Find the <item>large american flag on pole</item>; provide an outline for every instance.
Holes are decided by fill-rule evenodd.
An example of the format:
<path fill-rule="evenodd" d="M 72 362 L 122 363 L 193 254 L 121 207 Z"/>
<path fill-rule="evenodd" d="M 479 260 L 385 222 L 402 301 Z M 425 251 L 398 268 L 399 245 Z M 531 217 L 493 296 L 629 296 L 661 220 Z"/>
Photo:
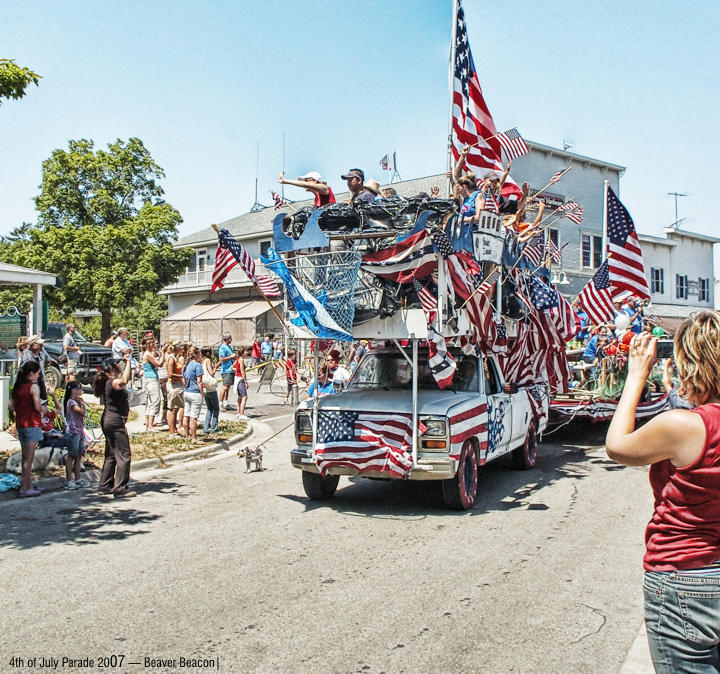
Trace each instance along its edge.
<path fill-rule="evenodd" d="M 267 275 L 258 275 L 254 259 L 241 244 L 231 235 L 227 229 L 222 228 L 218 232 L 219 245 L 216 255 L 212 278 L 212 291 L 223 287 L 224 280 L 231 269 L 238 263 L 248 278 L 265 297 L 281 297 L 282 293 L 274 280 Z"/>
<path fill-rule="evenodd" d="M 608 265 L 608 261 L 605 259 L 593 277 L 584 287 L 578 295 L 578 300 L 585 310 L 591 323 L 598 325 L 613 320 L 615 315 L 612 299 L 613 298 Z"/>
<path fill-rule="evenodd" d="M 650 299 L 649 288 L 645 274 L 642 253 L 631 216 L 610 187 L 607 188 L 607 219 L 608 255 L 610 282 L 616 289 L 624 289 L 643 299 Z"/>
<path fill-rule="evenodd" d="M 230 251 L 218 246 L 216 253 L 212 276 L 212 283 L 211 292 L 214 292 L 224 286 L 224 281 L 231 269 L 239 263 Z"/>
<path fill-rule="evenodd" d="M 318 414 L 317 443 L 315 449 L 315 461 L 321 473 L 326 474 L 329 468 L 342 466 L 352 468 L 361 473 L 371 471 L 386 472 L 394 477 L 407 478 L 412 467 L 412 414 L 376 412 L 329 411 L 320 410 Z"/>
<path fill-rule="evenodd" d="M 466 159 L 466 166 L 480 176 L 488 170 L 502 172 L 503 168 L 500 143 L 495 125 L 482 93 L 469 45 L 464 12 L 460 0 L 457 1 L 455 41 L 453 48 L 454 59 L 451 65 L 452 127 L 451 134 L 451 148 L 455 161 L 459 158 L 461 149 L 466 145 L 471 147 Z M 513 196 L 520 198 L 521 192 L 516 183 L 508 176 L 502 188 L 503 197 Z"/>

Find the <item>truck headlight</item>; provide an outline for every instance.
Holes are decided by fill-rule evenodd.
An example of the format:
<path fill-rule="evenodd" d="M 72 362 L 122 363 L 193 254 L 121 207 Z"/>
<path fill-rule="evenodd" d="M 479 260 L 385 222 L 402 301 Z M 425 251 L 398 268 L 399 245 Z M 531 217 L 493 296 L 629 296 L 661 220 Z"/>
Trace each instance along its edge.
<path fill-rule="evenodd" d="M 308 444 L 312 443 L 312 420 L 310 415 L 306 413 L 299 413 L 296 415 L 295 426 L 295 432 L 297 444 Z"/>
<path fill-rule="evenodd" d="M 421 435 L 424 437 L 439 437 L 446 436 L 447 432 L 447 425 L 445 420 L 440 418 L 426 418 L 420 420 L 428 429 Z"/>

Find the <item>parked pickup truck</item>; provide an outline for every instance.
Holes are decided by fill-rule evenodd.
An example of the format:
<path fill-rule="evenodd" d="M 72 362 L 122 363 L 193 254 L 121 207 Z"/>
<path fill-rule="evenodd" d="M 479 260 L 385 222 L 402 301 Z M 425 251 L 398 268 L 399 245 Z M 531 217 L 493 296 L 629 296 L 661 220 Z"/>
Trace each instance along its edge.
<path fill-rule="evenodd" d="M 66 332 L 66 324 L 50 322 L 41 336 L 45 339 L 44 348 L 52 360 L 45 368 L 46 385 L 59 387 L 65 384 L 66 372 L 65 361 L 63 357 L 63 339 Z M 93 343 L 87 339 L 76 329 L 74 338 L 81 351 L 75 373 L 75 378 L 83 384 L 92 383 L 98 368 L 105 359 L 112 356 L 112 350 L 101 345 Z"/>
<path fill-rule="evenodd" d="M 477 499 L 478 469 L 489 461 L 510 453 L 515 467 L 530 470 L 536 463 L 539 434 L 546 428 L 549 392 L 544 384 L 527 388 L 505 387 L 495 355 L 471 356 L 451 350 L 457 363 L 452 390 L 438 388 L 428 365 L 427 349 L 418 349 L 418 416 L 417 456 L 413 457 L 413 427 L 412 365 L 397 349 L 382 348 L 368 353 L 355 371 L 345 391 L 318 398 L 317 428 L 314 433 L 313 399 L 301 403 L 295 414 L 295 435 L 298 447 L 291 450 L 291 464 L 302 471 L 303 487 L 310 499 L 332 498 L 341 475 L 388 479 L 441 480 L 445 502 L 451 508 L 461 510 L 471 508 Z"/>

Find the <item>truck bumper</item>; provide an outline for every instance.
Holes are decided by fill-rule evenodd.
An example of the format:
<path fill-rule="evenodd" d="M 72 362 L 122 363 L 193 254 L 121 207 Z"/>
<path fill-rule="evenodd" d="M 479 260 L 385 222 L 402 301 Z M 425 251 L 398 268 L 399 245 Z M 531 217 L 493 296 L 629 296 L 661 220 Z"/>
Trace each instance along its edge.
<path fill-rule="evenodd" d="M 419 457 L 417 468 L 412 469 L 407 479 L 419 481 L 444 480 L 454 477 L 455 473 L 455 462 L 447 456 L 426 456 Z M 312 457 L 312 449 L 297 448 L 291 450 L 291 464 L 296 468 L 315 473 L 320 473 Z M 353 468 L 345 466 L 329 468 L 328 473 L 332 475 L 357 476 L 379 479 L 401 479 L 390 476 L 386 471 L 368 471 L 361 473 Z"/>

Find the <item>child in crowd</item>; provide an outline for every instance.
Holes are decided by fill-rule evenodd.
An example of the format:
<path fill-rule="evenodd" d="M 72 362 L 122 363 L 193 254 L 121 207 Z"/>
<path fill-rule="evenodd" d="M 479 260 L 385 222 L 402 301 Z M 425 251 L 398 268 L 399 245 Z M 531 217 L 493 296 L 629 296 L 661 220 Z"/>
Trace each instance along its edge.
<path fill-rule="evenodd" d="M 68 453 L 65 460 L 66 478 L 65 488 L 70 490 L 90 486 L 89 482 L 80 477 L 85 449 L 84 422 L 86 408 L 82 396 L 82 385 L 77 380 L 67 383 L 65 394 L 65 414 L 68 438 Z"/>
<path fill-rule="evenodd" d="M 248 397 L 248 389 L 246 377 L 245 363 L 245 359 L 251 351 L 247 348 L 241 348 L 235 363 L 236 386 L 237 394 L 237 420 L 246 420 L 245 409 Z"/>
<path fill-rule="evenodd" d="M 298 382 L 297 379 L 297 370 L 296 353 L 294 350 L 290 350 L 287 355 L 287 359 L 285 363 L 285 372 L 287 384 L 287 388 L 285 404 L 288 404 L 291 395 L 293 391 L 293 387 L 297 387 Z"/>

